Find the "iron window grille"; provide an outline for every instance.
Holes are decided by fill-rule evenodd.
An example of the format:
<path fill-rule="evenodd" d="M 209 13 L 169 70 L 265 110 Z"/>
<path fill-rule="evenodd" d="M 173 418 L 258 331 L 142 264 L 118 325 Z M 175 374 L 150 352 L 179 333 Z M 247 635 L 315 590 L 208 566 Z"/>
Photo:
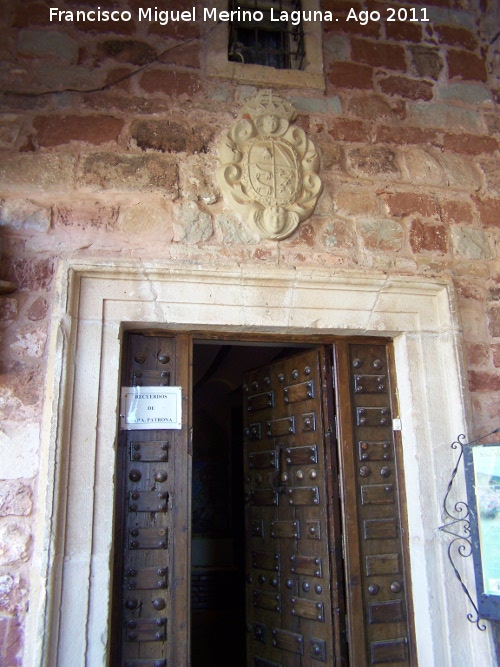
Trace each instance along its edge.
<path fill-rule="evenodd" d="M 305 62 L 305 49 L 302 22 L 291 21 L 291 12 L 301 12 L 301 0 L 244 0 L 240 3 L 236 0 L 229 0 L 229 11 L 239 12 L 242 20 L 233 21 L 230 25 L 228 56 L 230 61 L 248 64 L 257 64 L 282 69 L 300 70 L 304 68 Z M 276 21 L 283 11 L 288 15 L 288 21 Z M 261 17 L 261 20 L 254 20 Z"/>

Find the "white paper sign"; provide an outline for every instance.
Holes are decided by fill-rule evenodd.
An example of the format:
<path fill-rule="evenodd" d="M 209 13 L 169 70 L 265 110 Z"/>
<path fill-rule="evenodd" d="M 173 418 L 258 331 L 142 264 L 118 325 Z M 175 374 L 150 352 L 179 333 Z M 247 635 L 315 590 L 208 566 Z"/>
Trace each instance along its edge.
<path fill-rule="evenodd" d="M 182 429 L 182 410 L 181 387 L 164 386 L 156 387 L 121 387 L 121 428 L 127 430 L 164 429 Z"/>

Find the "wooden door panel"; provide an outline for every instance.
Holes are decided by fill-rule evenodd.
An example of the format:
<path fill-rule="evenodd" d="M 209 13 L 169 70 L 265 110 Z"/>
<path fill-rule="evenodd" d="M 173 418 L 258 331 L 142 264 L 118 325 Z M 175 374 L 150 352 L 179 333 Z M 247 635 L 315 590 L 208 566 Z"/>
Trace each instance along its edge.
<path fill-rule="evenodd" d="M 334 603 L 330 581 L 331 573 L 329 542 L 330 532 L 328 510 L 330 504 L 325 467 L 324 400 L 319 350 L 311 350 L 247 374 L 244 383 L 246 517 L 248 550 L 247 565 L 247 623 L 248 627 L 247 662 L 249 666 L 280 665 L 284 667 L 312 667 L 321 664 L 331 667 L 336 663 L 336 645 L 332 609 Z"/>
<path fill-rule="evenodd" d="M 180 619 L 176 613 L 184 582 L 179 572 L 188 552 L 175 554 L 174 542 L 180 546 L 183 531 L 185 507 L 178 511 L 178 504 L 182 505 L 183 497 L 179 492 L 187 475 L 187 444 L 185 426 L 181 431 L 165 429 L 121 431 L 118 444 L 117 493 L 115 517 L 116 529 L 113 610 L 112 652 L 110 665 L 130 667 L 148 667 L 171 664 L 189 664 L 189 649 L 183 646 L 181 659 L 175 658 L 176 647 L 183 642 L 182 632 L 177 630 Z M 130 334 L 124 337 L 121 386 L 163 386 L 186 383 L 188 358 L 178 359 L 180 342 L 173 337 Z M 178 597 L 172 596 L 175 580 Z M 184 616 L 188 612 L 184 602 Z"/>
<path fill-rule="evenodd" d="M 345 536 L 347 579 L 356 583 L 347 589 L 350 662 L 354 665 L 367 665 L 390 664 L 396 667 L 408 667 L 412 662 L 411 640 L 409 587 L 404 539 L 404 505 L 402 498 L 402 474 L 392 426 L 393 402 L 387 345 L 381 344 L 342 341 L 336 344 L 338 414 L 340 437 L 341 469 L 344 494 Z"/>

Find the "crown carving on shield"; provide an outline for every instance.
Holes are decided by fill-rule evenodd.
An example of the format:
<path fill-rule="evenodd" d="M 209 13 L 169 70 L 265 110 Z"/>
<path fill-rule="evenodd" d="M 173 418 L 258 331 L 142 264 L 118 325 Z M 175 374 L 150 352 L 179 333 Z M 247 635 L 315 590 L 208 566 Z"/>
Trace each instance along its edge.
<path fill-rule="evenodd" d="M 233 209 L 243 215 L 250 228 L 262 238 L 281 240 L 292 234 L 299 224 L 312 215 L 322 188 L 319 172 L 319 156 L 313 143 L 302 128 L 291 125 L 297 113 L 291 103 L 276 95 L 270 90 L 262 90 L 243 107 L 241 117 L 223 136 L 219 149 L 219 159 L 218 180 L 224 196 Z"/>
<path fill-rule="evenodd" d="M 261 91 L 243 107 L 243 114 L 248 114 L 251 118 L 255 119 L 261 116 L 267 115 L 285 119 L 289 122 L 293 120 L 296 115 L 296 111 L 291 103 L 276 95 L 269 88 Z"/>

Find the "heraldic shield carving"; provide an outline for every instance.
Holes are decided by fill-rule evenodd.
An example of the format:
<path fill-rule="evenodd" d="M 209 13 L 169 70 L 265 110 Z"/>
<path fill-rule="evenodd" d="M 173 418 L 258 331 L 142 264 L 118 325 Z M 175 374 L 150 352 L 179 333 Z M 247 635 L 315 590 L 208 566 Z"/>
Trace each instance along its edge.
<path fill-rule="evenodd" d="M 289 236 L 299 224 L 312 214 L 322 188 L 319 176 L 319 157 L 314 145 L 302 129 L 291 125 L 296 115 L 294 107 L 287 101 L 274 94 L 271 90 L 262 90 L 244 106 L 241 117 L 225 136 L 219 150 L 220 167 L 217 175 L 222 191 L 238 211 L 245 215 L 251 226 L 261 237 L 279 240 Z"/>

